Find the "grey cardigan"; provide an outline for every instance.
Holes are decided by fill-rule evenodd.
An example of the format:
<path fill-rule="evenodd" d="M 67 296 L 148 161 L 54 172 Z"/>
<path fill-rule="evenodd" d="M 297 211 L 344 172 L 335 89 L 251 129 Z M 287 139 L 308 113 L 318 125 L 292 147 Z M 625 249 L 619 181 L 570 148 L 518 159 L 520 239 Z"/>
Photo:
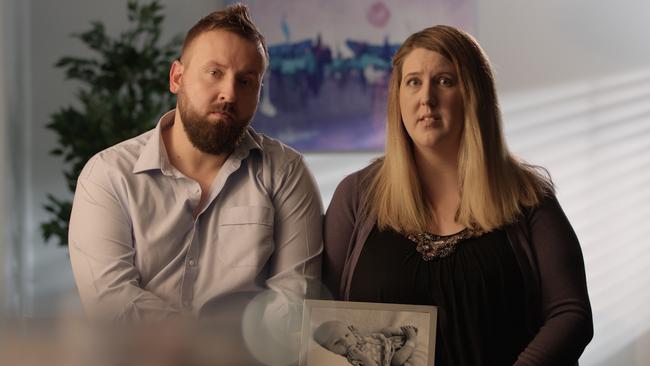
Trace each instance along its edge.
<path fill-rule="evenodd" d="M 534 338 L 521 353 L 515 365 L 574 365 L 593 335 L 592 315 L 587 290 L 583 258 L 577 237 L 555 196 L 548 196 L 539 206 L 525 211 L 519 221 L 504 228 L 523 275 L 526 292 L 526 311 L 529 331 Z M 364 244 L 376 222 L 376 217 L 367 214 L 363 194 L 374 174 L 377 164 L 373 164 L 347 177 L 338 185 L 326 214 L 324 232 L 323 281 L 335 299 L 348 300 L 350 287 L 356 265 Z"/>

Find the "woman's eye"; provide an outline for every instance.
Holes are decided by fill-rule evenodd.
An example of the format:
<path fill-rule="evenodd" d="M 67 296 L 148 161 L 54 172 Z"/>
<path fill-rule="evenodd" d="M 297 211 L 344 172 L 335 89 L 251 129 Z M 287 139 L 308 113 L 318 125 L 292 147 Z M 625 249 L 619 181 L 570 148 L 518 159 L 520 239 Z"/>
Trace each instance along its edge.
<path fill-rule="evenodd" d="M 441 77 L 438 81 L 439 85 L 446 87 L 450 87 L 453 86 L 453 82 L 452 79 L 445 77 Z"/>
<path fill-rule="evenodd" d="M 409 86 L 419 86 L 421 83 L 419 79 L 415 78 L 411 78 L 406 81 L 406 85 Z"/>

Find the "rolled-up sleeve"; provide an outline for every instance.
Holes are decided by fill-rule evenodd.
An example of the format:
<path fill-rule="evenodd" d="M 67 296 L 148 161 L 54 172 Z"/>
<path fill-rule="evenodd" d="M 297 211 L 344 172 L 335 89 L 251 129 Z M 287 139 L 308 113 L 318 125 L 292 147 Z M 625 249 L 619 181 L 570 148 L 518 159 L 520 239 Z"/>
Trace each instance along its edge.
<path fill-rule="evenodd" d="M 76 284 L 85 310 L 88 316 L 95 319 L 136 319 L 165 317 L 177 311 L 153 293 L 143 290 L 140 286 L 140 276 L 134 265 L 135 248 L 133 244 L 131 224 L 126 212 L 120 204 L 107 173 L 96 156 L 87 163 L 78 180 L 70 221 L 69 238 L 70 259 Z"/>

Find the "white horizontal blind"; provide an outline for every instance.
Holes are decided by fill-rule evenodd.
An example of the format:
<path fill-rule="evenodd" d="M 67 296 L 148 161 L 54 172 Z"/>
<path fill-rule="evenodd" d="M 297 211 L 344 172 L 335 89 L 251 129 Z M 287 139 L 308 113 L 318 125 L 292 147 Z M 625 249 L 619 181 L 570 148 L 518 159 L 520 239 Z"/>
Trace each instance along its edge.
<path fill-rule="evenodd" d="M 649 345 L 650 327 L 650 168 L 650 69 L 635 72 L 523 94 L 505 96 L 503 100 L 505 128 L 511 150 L 528 161 L 548 168 L 557 186 L 558 197 L 580 240 L 585 258 L 589 290 L 594 315 L 595 337 L 580 361 L 584 365 L 648 365 L 650 350 L 641 344 Z"/>

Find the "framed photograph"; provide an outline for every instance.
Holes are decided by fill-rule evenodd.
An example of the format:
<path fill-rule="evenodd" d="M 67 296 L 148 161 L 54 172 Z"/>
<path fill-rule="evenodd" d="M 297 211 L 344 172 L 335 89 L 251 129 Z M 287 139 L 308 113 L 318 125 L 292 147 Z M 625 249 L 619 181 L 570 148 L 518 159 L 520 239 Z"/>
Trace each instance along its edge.
<path fill-rule="evenodd" d="M 406 38 L 412 33 L 437 24 L 445 24 L 457 26 L 471 33 L 475 30 L 476 0 L 411 0 L 406 3 L 400 0 L 273 0 L 243 0 L 249 6 L 254 20 L 267 40 L 270 56 L 270 64 L 265 76 L 260 103 L 252 125 L 257 131 L 279 139 L 303 152 L 336 151 L 382 151 L 384 146 L 387 90 L 392 56 Z"/>
<path fill-rule="evenodd" d="M 434 366 L 437 314 L 437 308 L 433 306 L 352 302 L 321 300 L 305 300 L 303 314 L 301 338 L 300 366 L 335 366 L 376 364 L 380 366 L 396 362 L 413 366 Z"/>

